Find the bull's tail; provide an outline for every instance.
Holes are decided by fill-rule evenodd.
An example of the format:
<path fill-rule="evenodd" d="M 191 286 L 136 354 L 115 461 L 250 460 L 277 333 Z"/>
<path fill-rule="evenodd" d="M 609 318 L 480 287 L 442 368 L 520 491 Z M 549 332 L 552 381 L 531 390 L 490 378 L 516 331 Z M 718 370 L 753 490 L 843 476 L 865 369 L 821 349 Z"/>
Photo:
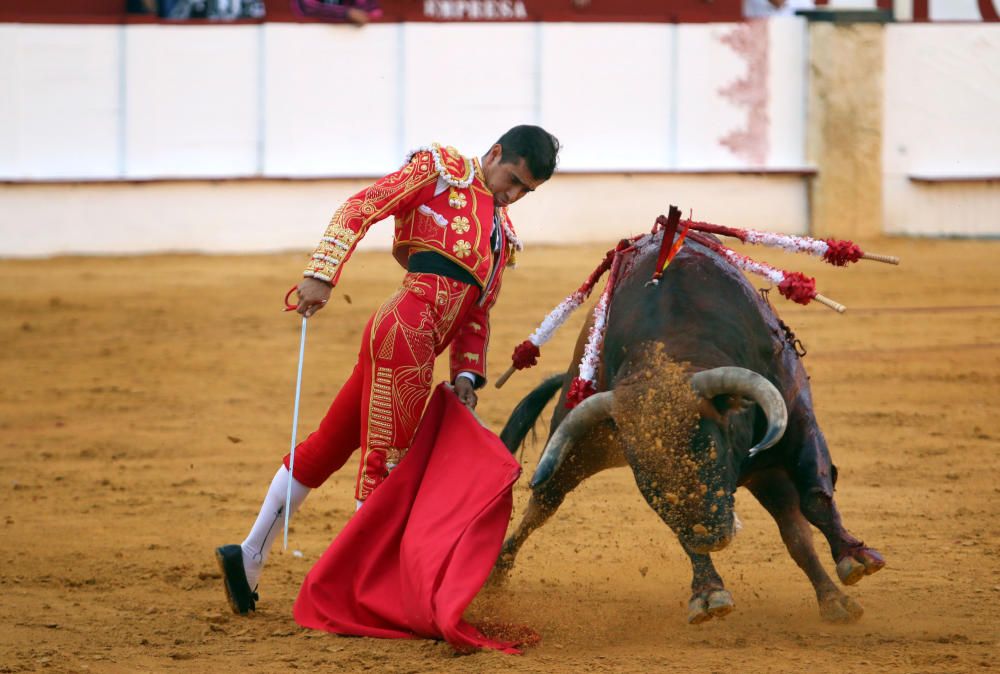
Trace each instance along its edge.
<path fill-rule="evenodd" d="M 500 435 L 502 441 L 511 453 L 515 453 L 521 445 L 528 433 L 533 427 L 545 406 L 562 387 L 565 379 L 566 374 L 557 374 L 546 379 L 522 399 L 514 409 Z"/>

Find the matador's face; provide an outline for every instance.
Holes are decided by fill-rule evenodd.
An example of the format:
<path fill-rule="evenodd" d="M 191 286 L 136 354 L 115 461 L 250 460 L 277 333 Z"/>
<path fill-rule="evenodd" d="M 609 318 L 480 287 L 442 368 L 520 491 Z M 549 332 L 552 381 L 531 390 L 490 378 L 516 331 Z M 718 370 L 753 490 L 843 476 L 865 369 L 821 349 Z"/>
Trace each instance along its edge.
<path fill-rule="evenodd" d="M 519 200 L 528 193 L 533 191 L 545 181 L 534 178 L 524 159 L 519 156 L 516 162 L 502 161 L 503 151 L 501 145 L 495 143 L 483 159 L 482 164 L 486 185 L 494 195 L 495 201 L 498 206 L 508 206 Z"/>

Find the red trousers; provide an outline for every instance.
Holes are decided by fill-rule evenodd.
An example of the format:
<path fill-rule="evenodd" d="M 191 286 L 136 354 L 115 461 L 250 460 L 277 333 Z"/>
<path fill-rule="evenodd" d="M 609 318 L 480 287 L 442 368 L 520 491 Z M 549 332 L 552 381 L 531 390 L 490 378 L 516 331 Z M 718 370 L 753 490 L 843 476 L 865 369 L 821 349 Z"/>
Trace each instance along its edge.
<path fill-rule="evenodd" d="M 421 417 L 431 389 L 435 359 L 448 345 L 479 296 L 479 287 L 432 274 L 407 273 L 399 290 L 378 308 L 365 327 L 357 365 L 333 401 L 318 429 L 295 448 L 294 477 L 307 487 L 317 488 L 334 472 L 343 466 L 352 453 L 360 447 L 362 451 L 356 487 L 356 498 L 363 501 L 387 475 L 386 463 L 398 463 L 407 450 Z M 283 462 L 288 468 L 290 458 L 287 454 Z"/>

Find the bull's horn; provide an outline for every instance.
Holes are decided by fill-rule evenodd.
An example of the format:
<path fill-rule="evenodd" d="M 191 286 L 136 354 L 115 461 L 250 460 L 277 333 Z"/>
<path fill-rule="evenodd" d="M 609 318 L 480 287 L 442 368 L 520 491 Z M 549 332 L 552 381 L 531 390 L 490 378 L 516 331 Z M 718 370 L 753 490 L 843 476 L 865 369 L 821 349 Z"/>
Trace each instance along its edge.
<path fill-rule="evenodd" d="M 558 426 L 546 445 L 529 486 L 534 489 L 548 481 L 561 465 L 570 445 L 579 439 L 599 422 L 611 416 L 613 393 L 609 391 L 593 394 L 574 407 Z"/>
<path fill-rule="evenodd" d="M 741 367 L 719 367 L 694 374 L 691 379 L 691 385 L 695 392 L 708 399 L 718 395 L 740 395 L 753 400 L 762 408 L 768 421 L 767 430 L 762 440 L 750 450 L 749 455 L 752 456 L 772 446 L 780 440 L 787 426 L 788 416 L 787 410 L 783 397 L 773 384 L 760 374 Z"/>

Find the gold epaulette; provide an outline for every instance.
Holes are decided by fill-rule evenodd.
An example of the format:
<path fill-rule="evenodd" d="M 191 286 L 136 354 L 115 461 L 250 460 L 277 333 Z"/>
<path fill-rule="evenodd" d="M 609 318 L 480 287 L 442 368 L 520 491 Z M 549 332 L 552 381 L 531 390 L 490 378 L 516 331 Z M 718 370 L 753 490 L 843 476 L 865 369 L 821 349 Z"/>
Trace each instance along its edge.
<path fill-rule="evenodd" d="M 473 181 L 475 174 L 475 166 L 473 161 L 464 157 L 452 146 L 443 147 L 436 142 L 428 146 L 423 146 L 412 151 L 407 155 L 404 165 L 410 162 L 414 155 L 420 152 L 430 152 L 439 176 L 452 187 L 467 188 Z"/>

